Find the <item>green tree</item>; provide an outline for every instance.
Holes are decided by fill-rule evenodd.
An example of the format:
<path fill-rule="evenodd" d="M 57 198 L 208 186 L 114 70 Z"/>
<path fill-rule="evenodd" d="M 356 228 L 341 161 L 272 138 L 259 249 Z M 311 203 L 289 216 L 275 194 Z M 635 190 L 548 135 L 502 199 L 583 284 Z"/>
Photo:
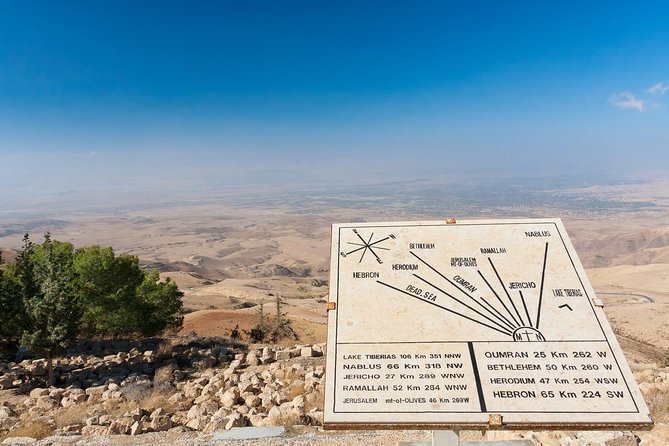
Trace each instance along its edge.
<path fill-rule="evenodd" d="M 51 240 L 51 235 L 47 231 L 43 245 L 32 246 L 25 261 L 32 267 L 32 273 L 36 286 L 26 283 L 27 288 L 34 287 L 33 293 L 23 297 L 27 320 L 20 341 L 32 350 L 43 353 L 47 356 L 47 364 L 49 375 L 49 386 L 54 383 L 52 360 L 53 356 L 67 347 L 75 340 L 81 315 L 81 307 L 74 291 L 72 266 L 74 255 L 74 250 L 71 244 Z"/>
<path fill-rule="evenodd" d="M 81 248 L 76 251 L 73 266 L 77 293 L 82 303 L 83 311 L 81 330 L 87 336 L 101 335 L 116 336 L 128 335 L 135 332 L 140 319 L 137 315 L 137 308 L 140 303 L 136 293 L 137 287 L 141 285 L 144 275 L 140 268 L 136 257 L 122 255 L 117 257 L 111 247 L 90 246 Z"/>
<path fill-rule="evenodd" d="M 20 289 L 20 299 L 24 302 L 29 298 L 37 293 L 39 287 L 35 278 L 35 261 L 34 256 L 35 244 L 30 240 L 28 232 L 23 236 L 22 245 L 22 249 L 17 258 L 12 273 Z"/>
<path fill-rule="evenodd" d="M 183 306 L 182 298 L 183 294 L 178 288 L 176 284 L 168 278 L 166 281 L 160 281 L 158 271 L 152 271 L 145 274 L 143 282 L 137 289 L 137 295 L 141 303 L 138 313 L 141 317 L 138 326 L 138 332 L 145 336 L 153 336 L 167 330 L 175 330 L 181 327 L 183 322 L 183 316 L 181 313 Z"/>
<path fill-rule="evenodd" d="M 0 341 L 15 343 L 20 339 L 22 326 L 21 323 L 24 319 L 20 287 L 14 275 L 15 268 L 11 267 L 0 271 Z"/>
<path fill-rule="evenodd" d="M 92 246 L 75 250 L 72 244 L 53 240 L 47 231 L 43 244 L 33 244 L 28 235 L 24 236 L 22 250 L 14 263 L 0 269 L 0 339 L 19 341 L 31 350 L 45 354 L 48 360 L 50 383 L 53 383 L 52 358 L 80 336 L 129 336 L 133 335 L 152 336 L 167 330 L 179 328 L 183 322 L 182 309 L 182 293 L 171 280 L 161 281 L 157 272 L 142 272 L 137 257 L 125 255 L 116 256 L 111 248 Z"/>
<path fill-rule="evenodd" d="M 0 273 L 0 338 L 12 343 L 18 343 L 21 337 L 22 332 L 27 323 L 24 304 L 26 297 L 34 294 L 37 290 L 34 278 L 34 262 L 32 256 L 34 246 L 27 233 L 23 237 L 22 249 L 14 262 L 4 266 Z"/>
<path fill-rule="evenodd" d="M 97 245 L 78 249 L 74 260 L 75 281 L 77 292 L 83 306 L 82 329 L 87 335 L 116 336 L 125 336 L 134 335 L 153 336 L 165 330 L 181 327 L 183 319 L 181 315 L 183 293 L 179 291 L 175 283 L 168 281 L 161 282 L 157 272 L 145 272 L 141 270 L 137 257 L 126 255 L 116 256 L 112 248 L 102 248 Z"/>

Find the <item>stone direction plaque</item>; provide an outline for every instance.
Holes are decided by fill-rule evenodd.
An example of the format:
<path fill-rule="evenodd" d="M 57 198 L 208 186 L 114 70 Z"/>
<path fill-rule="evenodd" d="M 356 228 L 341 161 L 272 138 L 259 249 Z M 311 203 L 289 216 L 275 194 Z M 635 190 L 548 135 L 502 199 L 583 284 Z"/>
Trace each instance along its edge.
<path fill-rule="evenodd" d="M 479 221 L 337 224 L 333 226 L 330 301 L 337 304 L 329 313 L 324 425 L 329 428 L 374 427 L 409 427 L 567 428 L 592 429 L 618 427 L 650 428 L 653 420 L 561 221 L 557 219 Z"/>

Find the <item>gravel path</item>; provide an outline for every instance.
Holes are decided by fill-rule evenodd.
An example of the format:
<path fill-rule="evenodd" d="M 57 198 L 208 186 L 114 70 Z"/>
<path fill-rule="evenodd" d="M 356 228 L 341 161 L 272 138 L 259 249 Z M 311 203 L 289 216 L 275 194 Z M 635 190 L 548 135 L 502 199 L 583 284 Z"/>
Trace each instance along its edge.
<path fill-rule="evenodd" d="M 194 432 L 190 433 L 150 433 L 134 437 L 128 436 L 111 436 L 89 437 L 74 436 L 70 437 L 50 437 L 38 442 L 26 443 L 32 446 L 110 446 L 114 445 L 139 446 L 161 446 L 165 445 L 184 446 L 297 446 L 317 445 L 322 446 L 395 446 L 401 441 L 429 441 L 431 437 L 431 431 L 330 431 L 326 432 L 312 428 L 304 432 L 298 433 L 293 433 L 280 437 L 245 440 L 212 440 L 212 435 Z"/>
<path fill-rule="evenodd" d="M 178 433 L 174 432 L 150 433 L 133 437 L 124 435 L 88 437 L 77 436 L 61 437 L 49 437 L 42 440 L 17 443 L 2 442 L 1 445 L 59 446 L 247 446 L 397 446 L 400 441 L 431 441 L 431 431 L 388 430 L 384 431 L 324 431 L 312 427 L 296 432 L 294 431 L 280 437 L 245 440 L 214 440 L 212 435 L 199 432 Z M 605 431 L 601 432 L 514 432 L 508 431 L 488 432 L 485 438 L 478 431 L 462 431 L 459 438 L 464 441 L 494 441 L 516 439 L 526 439 L 538 446 L 602 446 L 606 445 L 627 446 L 637 446 L 639 441 L 642 446 L 667 446 L 669 437 L 669 424 L 658 423 L 651 432 L 637 432 L 638 437 L 630 432 Z"/>

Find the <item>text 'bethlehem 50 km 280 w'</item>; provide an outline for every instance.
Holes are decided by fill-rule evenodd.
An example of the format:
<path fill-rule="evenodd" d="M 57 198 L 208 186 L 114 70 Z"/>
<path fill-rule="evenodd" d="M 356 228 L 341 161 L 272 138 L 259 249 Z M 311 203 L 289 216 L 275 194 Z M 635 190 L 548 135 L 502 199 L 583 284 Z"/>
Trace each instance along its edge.
<path fill-rule="evenodd" d="M 483 221 L 338 224 L 333 226 L 330 302 L 325 415 L 325 427 L 336 428 L 359 426 L 422 426 L 511 428 L 591 427 L 598 428 L 619 426 L 642 428 L 653 426 L 649 413 L 619 346 L 560 219 Z"/>

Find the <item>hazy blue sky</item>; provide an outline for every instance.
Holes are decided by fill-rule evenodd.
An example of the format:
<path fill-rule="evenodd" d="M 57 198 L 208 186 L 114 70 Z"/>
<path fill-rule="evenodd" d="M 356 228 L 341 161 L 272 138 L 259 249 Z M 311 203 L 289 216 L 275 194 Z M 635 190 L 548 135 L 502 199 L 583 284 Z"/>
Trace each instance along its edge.
<path fill-rule="evenodd" d="M 182 185 L 269 180 L 317 182 L 334 180 L 369 181 L 430 177 L 460 173 L 527 174 L 585 172 L 632 173 L 669 171 L 669 2 L 521 2 L 488 2 L 198 1 L 52 1 L 0 0 L 0 184 L 5 192 L 43 187 L 52 191 L 103 188 L 116 182 L 139 188 L 168 183 Z"/>

